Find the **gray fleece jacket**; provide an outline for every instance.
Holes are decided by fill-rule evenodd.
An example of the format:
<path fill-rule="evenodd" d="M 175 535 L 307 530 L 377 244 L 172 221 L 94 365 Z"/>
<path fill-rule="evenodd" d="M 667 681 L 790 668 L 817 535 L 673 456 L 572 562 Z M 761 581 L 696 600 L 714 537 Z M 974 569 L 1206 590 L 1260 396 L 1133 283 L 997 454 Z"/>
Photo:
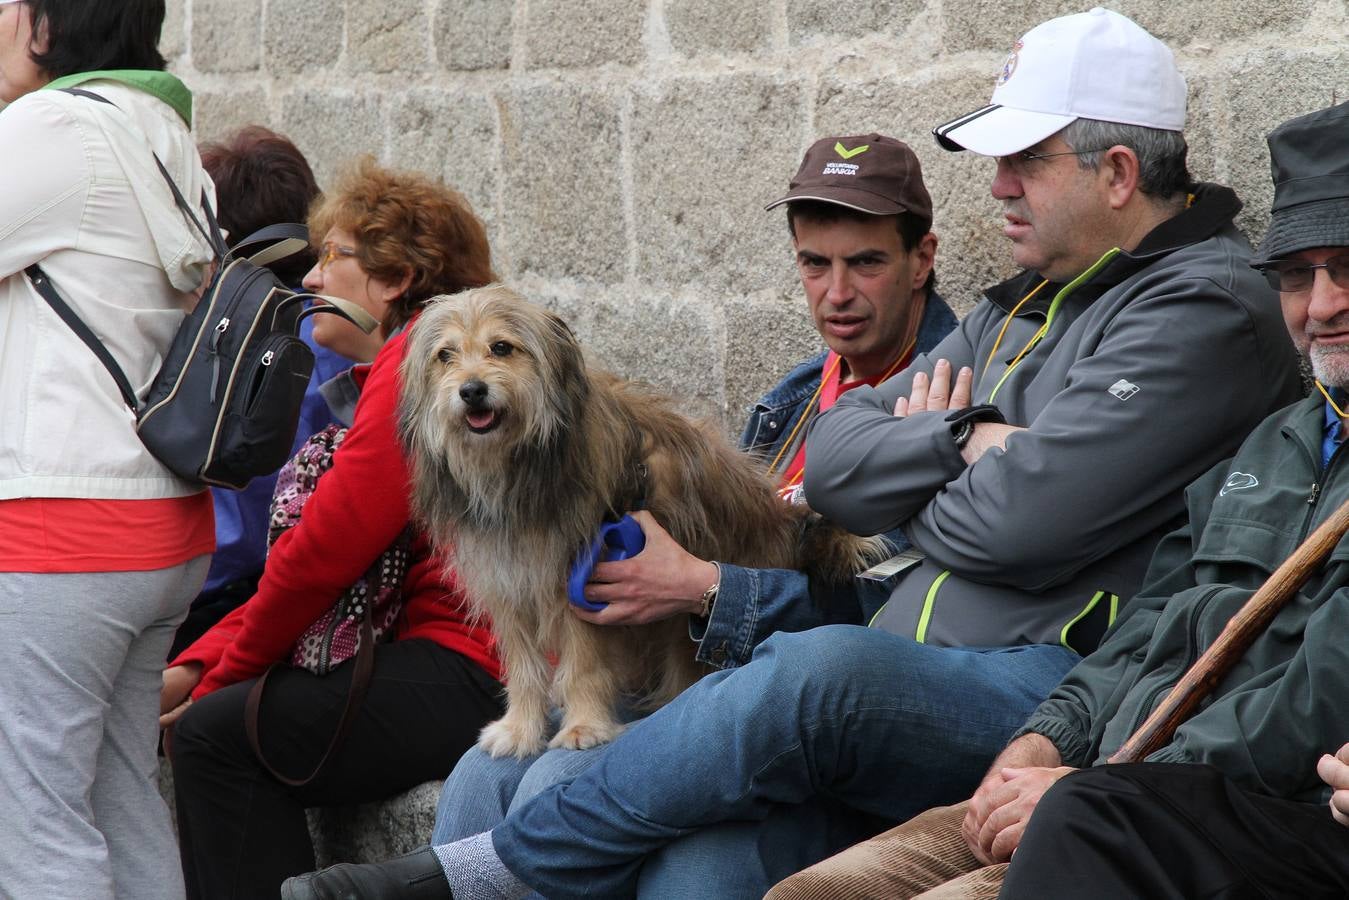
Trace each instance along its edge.
<path fill-rule="evenodd" d="M 872 624 L 936 645 L 985 647 L 1054 642 L 1085 654 L 1096 646 L 1121 604 L 1137 592 L 1153 550 L 1183 512 L 1182 489 L 1232 450 L 1265 416 L 1302 394 L 1297 365 L 1274 294 L 1248 263 L 1250 246 L 1231 221 L 1242 204 L 1229 188 L 1200 184 L 1191 207 L 1155 228 L 1132 252 L 1111 251 L 1070 284 L 1047 284 L 1008 321 L 1012 308 L 1042 280 L 1029 271 L 993 288 L 947 339 L 879 388 L 855 388 L 815 422 L 809 434 L 805 489 L 811 507 L 855 532 L 874 535 L 901 525 L 925 560 L 900 574 L 889 601 Z M 890 414 L 897 398 L 909 395 L 913 376 L 942 358 L 975 371 L 974 404 L 995 403 L 1010 424 L 1026 428 L 967 466 L 954 445 L 945 413 L 924 412 L 899 419 Z"/>

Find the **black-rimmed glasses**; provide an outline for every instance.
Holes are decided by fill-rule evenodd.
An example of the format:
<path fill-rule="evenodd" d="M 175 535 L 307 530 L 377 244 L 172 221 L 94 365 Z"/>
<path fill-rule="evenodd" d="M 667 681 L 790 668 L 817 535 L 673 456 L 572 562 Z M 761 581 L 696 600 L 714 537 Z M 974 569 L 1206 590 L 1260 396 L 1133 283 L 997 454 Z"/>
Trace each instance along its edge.
<path fill-rule="evenodd" d="M 1297 260 L 1280 260 L 1256 266 L 1274 290 L 1284 293 L 1295 293 L 1309 290 L 1313 286 L 1316 269 L 1325 269 L 1332 282 L 1340 288 L 1349 289 L 1349 254 L 1344 254 L 1331 258 L 1323 263 L 1309 263 Z"/>

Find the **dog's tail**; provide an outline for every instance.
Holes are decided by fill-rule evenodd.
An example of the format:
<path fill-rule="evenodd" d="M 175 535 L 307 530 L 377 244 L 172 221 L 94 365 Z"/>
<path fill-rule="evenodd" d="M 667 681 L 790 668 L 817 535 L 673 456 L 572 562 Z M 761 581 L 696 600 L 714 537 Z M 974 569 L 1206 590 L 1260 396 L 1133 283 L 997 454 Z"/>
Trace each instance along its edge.
<path fill-rule="evenodd" d="M 883 536 L 863 537 L 854 534 L 814 513 L 809 513 L 803 522 L 799 548 L 801 568 L 828 581 L 841 583 L 890 556 L 895 551 L 892 543 Z"/>

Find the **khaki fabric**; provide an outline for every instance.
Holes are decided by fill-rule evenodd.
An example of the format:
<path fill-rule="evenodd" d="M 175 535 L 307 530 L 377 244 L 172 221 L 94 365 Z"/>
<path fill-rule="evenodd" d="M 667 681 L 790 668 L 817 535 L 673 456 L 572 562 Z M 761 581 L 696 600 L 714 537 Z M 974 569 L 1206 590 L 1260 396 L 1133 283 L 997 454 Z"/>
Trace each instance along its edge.
<path fill-rule="evenodd" d="M 893 829 L 827 859 L 779 883 L 768 894 L 765 900 L 891 900 L 920 897 L 924 900 L 980 900 L 997 897 L 1006 865 L 984 867 L 969 851 L 960 830 L 968 803 L 932 809 Z"/>

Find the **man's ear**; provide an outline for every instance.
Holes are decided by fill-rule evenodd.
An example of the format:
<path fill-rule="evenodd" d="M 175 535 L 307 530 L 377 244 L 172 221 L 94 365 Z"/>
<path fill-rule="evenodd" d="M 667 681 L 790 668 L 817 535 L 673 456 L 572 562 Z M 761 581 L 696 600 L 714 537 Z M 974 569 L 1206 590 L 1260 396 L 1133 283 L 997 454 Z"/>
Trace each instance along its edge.
<path fill-rule="evenodd" d="M 935 257 L 938 245 L 938 239 L 935 233 L 929 231 L 920 238 L 915 248 L 910 251 L 916 261 L 911 288 L 915 291 L 920 290 L 926 283 L 935 263 Z"/>
<path fill-rule="evenodd" d="M 1131 149 L 1117 144 L 1105 151 L 1101 162 L 1100 173 L 1106 184 L 1108 202 L 1112 209 L 1120 209 L 1127 205 L 1138 191 L 1140 165 L 1135 152 Z"/>

